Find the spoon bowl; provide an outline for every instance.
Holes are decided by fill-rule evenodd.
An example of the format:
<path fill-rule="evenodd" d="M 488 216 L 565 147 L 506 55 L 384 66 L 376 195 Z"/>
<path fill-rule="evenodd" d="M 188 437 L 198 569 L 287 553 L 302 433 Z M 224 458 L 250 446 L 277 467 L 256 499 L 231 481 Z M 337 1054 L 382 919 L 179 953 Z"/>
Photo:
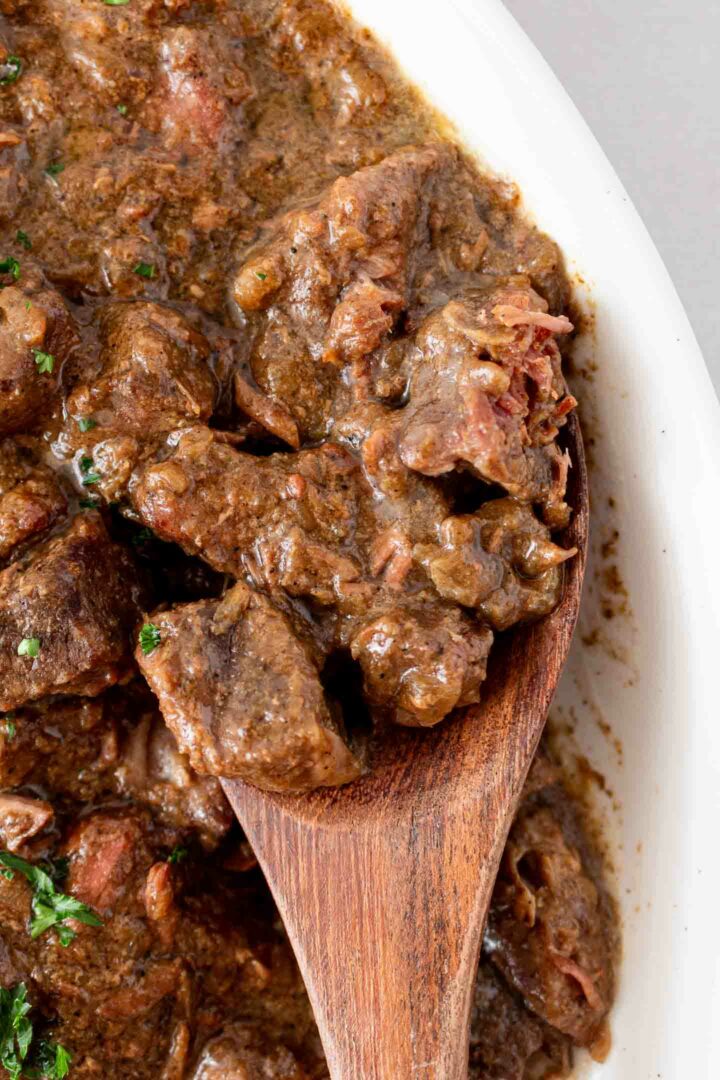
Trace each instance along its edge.
<path fill-rule="evenodd" d="M 315 1014 L 333 1080 L 459 1080 L 467 1074 L 469 1014 L 483 928 L 501 854 L 570 646 L 578 614 L 587 552 L 588 516 L 587 478 L 579 422 L 573 414 L 563 436 L 572 460 L 567 498 L 574 518 L 560 541 L 579 550 L 566 565 L 563 598 L 554 612 L 542 620 L 499 636 L 492 652 L 482 700 L 429 731 L 397 727 L 387 734 L 374 757 L 372 772 L 344 788 L 322 789 L 302 797 L 266 793 L 237 781 L 224 781 L 225 790 L 264 871 L 297 956 Z"/>

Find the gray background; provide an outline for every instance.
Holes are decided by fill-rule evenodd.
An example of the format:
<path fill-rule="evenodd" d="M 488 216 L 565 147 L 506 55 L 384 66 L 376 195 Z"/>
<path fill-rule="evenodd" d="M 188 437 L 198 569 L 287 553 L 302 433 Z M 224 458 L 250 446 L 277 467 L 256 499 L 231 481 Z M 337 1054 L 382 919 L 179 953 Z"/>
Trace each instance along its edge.
<path fill-rule="evenodd" d="M 720 27 L 720 0 L 503 0 L 549 62 L 598 138 L 651 232 L 686 307 L 716 387 L 720 394 Z"/>

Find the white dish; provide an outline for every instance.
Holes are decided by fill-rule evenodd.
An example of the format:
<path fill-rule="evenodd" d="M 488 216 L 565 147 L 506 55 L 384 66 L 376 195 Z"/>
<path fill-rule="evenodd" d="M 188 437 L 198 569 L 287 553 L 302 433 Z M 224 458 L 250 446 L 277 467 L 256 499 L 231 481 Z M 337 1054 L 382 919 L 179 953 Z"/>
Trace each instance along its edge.
<path fill-rule="evenodd" d="M 720 713 L 715 678 L 720 665 L 720 407 L 683 309 L 652 242 L 602 151 L 549 68 L 498 0 L 352 0 L 352 14 L 387 43 L 409 76 L 457 127 L 464 141 L 493 171 L 517 181 L 530 214 L 562 245 L 570 268 L 585 279 L 580 291 L 595 307 L 596 334 L 592 348 L 598 371 L 580 388 L 595 443 L 593 526 L 596 550 L 617 524 L 620 534 L 616 556 L 604 561 L 596 551 L 586 593 L 581 634 L 602 626 L 604 644 L 588 646 L 578 639 L 557 703 L 565 718 L 577 709 L 576 741 L 606 778 L 617 808 L 611 826 L 624 928 L 624 955 L 619 996 L 613 1015 L 614 1048 L 606 1065 L 580 1067 L 582 1075 L 601 1080 L 716 1080 L 720 1075 L 720 840 Z M 630 615 L 603 621 L 599 573 L 615 564 L 629 594 Z M 607 722 L 623 746 L 622 761 L 601 726 Z M 606 503 L 609 490 L 617 504 L 613 512 Z"/>

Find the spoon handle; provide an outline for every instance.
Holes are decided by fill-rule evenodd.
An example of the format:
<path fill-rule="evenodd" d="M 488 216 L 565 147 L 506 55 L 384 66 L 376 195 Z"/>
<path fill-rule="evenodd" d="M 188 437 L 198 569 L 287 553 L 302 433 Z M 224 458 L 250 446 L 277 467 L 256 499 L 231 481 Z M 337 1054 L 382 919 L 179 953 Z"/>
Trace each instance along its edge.
<path fill-rule="evenodd" d="M 430 820 L 418 821 L 411 809 L 390 820 L 376 821 L 348 831 L 287 818 L 269 801 L 238 785 L 227 785 L 251 843 L 268 878 L 293 945 L 311 999 L 333 1080 L 459 1080 L 467 1076 L 468 1020 L 484 915 L 505 838 L 504 833 L 478 827 L 487 810 L 471 798 L 456 806 L 436 806 Z"/>

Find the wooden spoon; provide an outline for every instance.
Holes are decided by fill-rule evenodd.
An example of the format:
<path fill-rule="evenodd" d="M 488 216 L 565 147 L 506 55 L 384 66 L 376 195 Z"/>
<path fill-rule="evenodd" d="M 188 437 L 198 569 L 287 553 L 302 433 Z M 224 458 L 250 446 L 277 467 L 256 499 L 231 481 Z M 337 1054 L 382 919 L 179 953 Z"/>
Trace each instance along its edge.
<path fill-rule="evenodd" d="M 467 1075 L 469 1013 L 485 918 L 505 840 L 570 645 L 578 613 L 586 555 L 588 522 L 587 481 L 579 423 L 571 416 L 565 437 L 573 462 L 568 498 L 575 516 L 562 542 L 579 547 L 579 554 L 566 564 L 564 598 L 552 616 L 500 637 L 495 645 L 482 703 L 427 731 L 398 728 L 380 749 L 371 774 L 342 789 L 324 789 L 305 797 L 271 795 L 237 782 L 224 782 L 226 791 L 266 875 L 297 956 L 313 1007 L 333 1080 L 460 1080 Z"/>

